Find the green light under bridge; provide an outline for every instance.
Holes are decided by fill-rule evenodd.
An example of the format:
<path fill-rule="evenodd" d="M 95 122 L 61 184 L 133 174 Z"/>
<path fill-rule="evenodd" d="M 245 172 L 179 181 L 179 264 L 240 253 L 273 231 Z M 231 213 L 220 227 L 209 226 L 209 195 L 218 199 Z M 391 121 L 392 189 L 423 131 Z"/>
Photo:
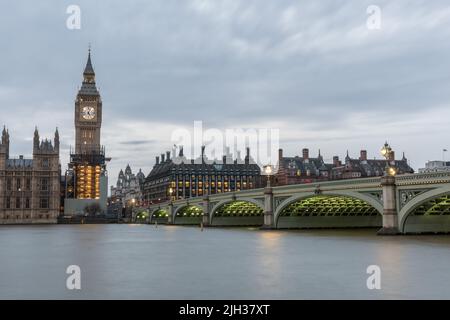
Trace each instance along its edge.
<path fill-rule="evenodd" d="M 450 215 L 450 195 L 446 195 L 431 200 L 421 204 L 412 212 L 411 211 L 411 215 L 417 215 L 415 216 L 424 215 Z"/>
<path fill-rule="evenodd" d="M 199 207 L 192 205 L 188 205 L 178 210 L 176 216 L 179 217 L 198 217 L 202 215 L 203 214 L 203 210 Z"/>
<path fill-rule="evenodd" d="M 140 220 L 144 220 L 148 218 L 149 216 L 149 212 L 145 211 L 141 212 L 136 215 L 136 219 Z"/>
<path fill-rule="evenodd" d="M 245 201 L 235 201 L 233 202 L 227 203 L 221 206 L 214 212 L 214 216 L 219 217 L 227 217 L 234 216 L 238 217 L 245 216 L 263 216 L 263 209 L 253 203 Z"/>
<path fill-rule="evenodd" d="M 379 213 L 375 208 L 364 201 L 350 197 L 340 196 L 316 196 L 297 201 L 290 204 L 281 211 L 281 216 L 377 216 Z"/>
<path fill-rule="evenodd" d="M 155 211 L 152 215 L 152 217 L 157 218 L 161 218 L 168 217 L 168 214 L 167 210 L 161 209 L 159 209 Z"/>

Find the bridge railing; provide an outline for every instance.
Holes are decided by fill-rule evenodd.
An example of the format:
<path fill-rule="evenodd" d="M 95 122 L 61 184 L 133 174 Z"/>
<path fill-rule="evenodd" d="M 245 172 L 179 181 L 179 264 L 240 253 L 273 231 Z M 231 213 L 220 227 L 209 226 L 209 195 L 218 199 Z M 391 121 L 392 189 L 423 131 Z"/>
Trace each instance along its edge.
<path fill-rule="evenodd" d="M 278 186 L 272 188 L 274 194 L 278 194 L 292 192 L 312 191 L 318 188 L 322 190 L 331 190 L 339 188 L 345 189 L 350 188 L 370 188 L 380 186 L 381 181 L 381 177 L 371 177 L 367 178 L 346 179 L 329 181 L 320 181 L 304 184 L 297 184 Z M 450 183 L 450 172 L 437 172 L 435 173 L 419 173 L 398 175 L 396 178 L 396 185 L 403 185 L 428 184 L 433 183 Z M 218 201 L 229 198 L 233 196 L 237 198 L 243 198 L 256 196 L 261 197 L 264 193 L 264 188 L 260 188 L 256 189 L 244 190 L 234 192 L 230 192 L 208 195 L 211 202 L 212 201 Z M 171 202 L 175 205 L 180 205 L 188 203 L 197 204 L 203 202 L 204 196 L 182 199 L 178 199 Z M 151 205 L 148 208 L 154 208 L 167 206 L 168 202 Z"/>
<path fill-rule="evenodd" d="M 396 185 L 410 185 L 419 184 L 442 183 L 450 183 L 450 172 L 434 172 L 432 173 L 422 173 L 410 174 L 400 175 L 396 177 Z"/>

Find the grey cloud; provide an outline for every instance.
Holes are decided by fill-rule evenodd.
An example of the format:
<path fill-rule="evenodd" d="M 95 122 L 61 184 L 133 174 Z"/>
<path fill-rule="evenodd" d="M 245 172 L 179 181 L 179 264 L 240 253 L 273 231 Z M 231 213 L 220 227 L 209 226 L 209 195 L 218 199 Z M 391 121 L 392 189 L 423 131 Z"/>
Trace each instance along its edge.
<path fill-rule="evenodd" d="M 152 140 L 131 140 L 129 141 L 124 141 L 120 142 L 120 144 L 125 145 L 142 145 L 153 144 L 156 142 Z"/>
<path fill-rule="evenodd" d="M 82 30 L 68 30 L 65 26 L 67 2 L 42 1 L 34 6 L 28 1 L 20 0 L 9 3 L 8 10 L 1 11 L 0 32 L 4 39 L 14 33 L 14 39 L 3 43 L 0 65 L 0 105 L 7 110 L 1 119 L 14 133 L 16 153 L 31 153 L 29 144 L 21 141 L 30 137 L 36 124 L 50 138 L 55 126 L 59 126 L 65 145 L 73 145 L 73 102 L 86 58 L 87 44 L 92 42 L 94 66 L 104 105 L 104 128 L 114 128 L 122 122 L 142 121 L 189 125 L 195 120 L 203 120 L 208 126 L 222 128 L 249 123 L 263 124 L 274 120 L 286 126 L 281 128 L 287 151 L 296 152 L 299 146 L 306 143 L 325 152 L 333 153 L 358 149 L 365 144 L 376 150 L 378 142 L 387 138 L 400 141 L 418 166 L 447 145 L 448 134 L 434 135 L 431 142 L 426 143 L 429 152 L 425 155 L 414 140 L 423 141 L 428 121 L 423 112 L 448 114 L 450 64 L 448 60 L 450 28 L 450 9 L 448 1 L 376 1 L 382 10 L 382 30 L 369 32 L 365 29 L 366 9 L 373 1 L 216 0 L 212 1 L 134 1 L 124 5 L 122 1 L 77 1 L 82 11 Z M 145 143 L 141 135 L 126 133 L 126 139 L 113 139 L 103 133 L 102 140 L 113 155 L 117 155 L 110 164 L 111 177 L 128 162 L 150 170 L 154 156 L 171 147 L 169 143 L 153 137 Z M 398 132 L 389 137 L 380 128 L 380 122 L 396 125 L 399 119 L 414 123 L 418 130 L 406 139 Z M 366 123 L 365 132 L 354 137 L 352 121 L 360 116 L 375 119 Z M 297 128 L 308 132 L 307 141 L 296 132 Z M 323 138 L 323 133 L 333 129 L 333 134 Z M 340 141 L 334 145 L 326 143 L 326 139 Z M 63 165 L 69 160 L 65 152 L 62 156 Z M 151 137 L 151 125 L 146 129 Z"/>

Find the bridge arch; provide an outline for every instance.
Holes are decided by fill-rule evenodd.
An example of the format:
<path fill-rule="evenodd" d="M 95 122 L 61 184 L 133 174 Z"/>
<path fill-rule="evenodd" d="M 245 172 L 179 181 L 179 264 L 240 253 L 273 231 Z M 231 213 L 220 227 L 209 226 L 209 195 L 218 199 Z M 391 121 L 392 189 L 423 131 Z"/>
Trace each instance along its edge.
<path fill-rule="evenodd" d="M 167 223 L 168 219 L 168 215 L 169 213 L 167 209 L 165 208 L 158 208 L 151 212 L 150 217 L 150 223 L 157 223 L 155 222 L 162 223 Z"/>
<path fill-rule="evenodd" d="M 135 217 L 135 223 L 144 223 L 148 222 L 150 218 L 150 214 L 148 210 L 144 210 L 139 212 L 138 212 Z"/>
<path fill-rule="evenodd" d="M 378 200 L 367 195 L 352 191 L 340 191 L 336 192 L 322 192 L 319 194 L 312 193 L 297 194 L 283 201 L 275 210 L 275 226 L 278 228 L 326 228 L 349 227 L 380 227 L 382 224 L 382 218 L 383 206 Z"/>
<path fill-rule="evenodd" d="M 174 211 L 173 216 L 173 223 L 176 224 L 200 224 L 202 220 L 203 210 L 202 206 L 197 205 L 193 205 L 188 204 L 180 206 Z"/>
<path fill-rule="evenodd" d="M 264 207 L 262 203 L 256 199 L 245 198 L 241 199 L 233 199 L 221 201 L 212 208 L 210 212 L 210 224 L 216 226 L 242 226 L 249 225 L 261 226 L 264 222 Z"/>
<path fill-rule="evenodd" d="M 398 213 L 399 224 L 399 228 L 402 233 L 444 232 L 450 232 L 450 184 L 446 184 L 441 187 L 431 190 L 418 195 L 408 202 Z"/>
<path fill-rule="evenodd" d="M 226 204 L 238 201 L 241 201 L 251 203 L 264 210 L 264 203 L 261 201 L 251 198 L 237 198 L 235 199 L 231 199 L 223 200 L 219 202 L 212 207 L 210 211 L 210 217 L 212 218 L 214 214 L 217 210 L 219 208 Z"/>

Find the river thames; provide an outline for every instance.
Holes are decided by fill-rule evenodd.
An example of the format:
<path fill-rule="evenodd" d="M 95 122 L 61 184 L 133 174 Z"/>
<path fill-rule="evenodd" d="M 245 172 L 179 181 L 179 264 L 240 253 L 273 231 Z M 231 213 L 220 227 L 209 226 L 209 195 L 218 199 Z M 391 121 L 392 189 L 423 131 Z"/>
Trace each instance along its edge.
<path fill-rule="evenodd" d="M 195 299 L 439 299 L 443 298 L 450 299 L 450 236 L 413 236 L 381 237 L 375 235 L 376 230 L 333 230 L 261 231 L 255 228 L 209 228 L 202 231 L 195 227 L 136 225 L 48 225 L 44 226 L 0 226 L 0 299 L 7 299 Z M 78 265 L 81 270 L 81 290 L 67 290 L 66 285 L 66 268 L 70 265 Z M 368 290 L 366 282 L 369 275 L 366 271 L 369 265 L 378 265 L 381 270 L 381 290 Z"/>

